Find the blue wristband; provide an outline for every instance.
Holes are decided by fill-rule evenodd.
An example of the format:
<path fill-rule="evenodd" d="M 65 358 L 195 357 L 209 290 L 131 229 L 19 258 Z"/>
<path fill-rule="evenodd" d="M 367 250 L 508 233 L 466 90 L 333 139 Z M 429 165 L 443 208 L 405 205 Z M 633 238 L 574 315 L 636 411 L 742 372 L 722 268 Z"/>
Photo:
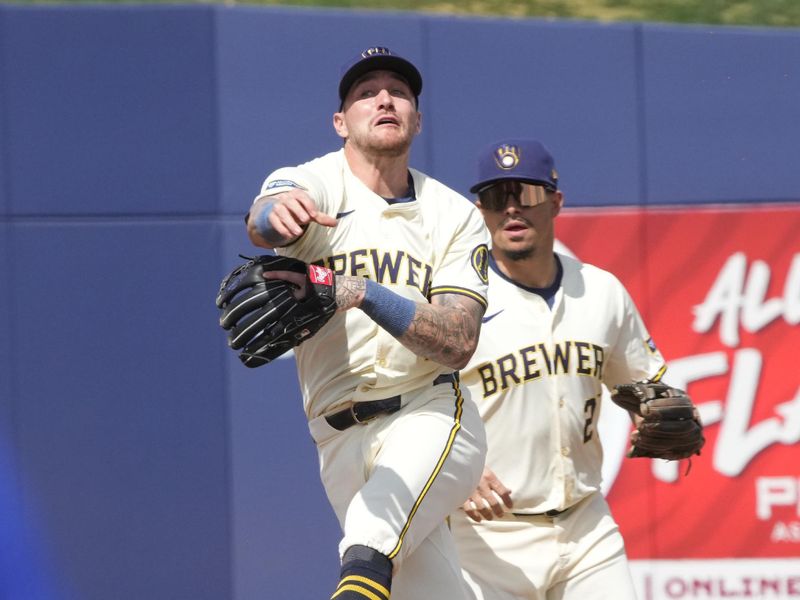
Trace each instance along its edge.
<path fill-rule="evenodd" d="M 259 235 L 266 240 L 270 240 L 270 236 L 273 236 L 275 232 L 268 220 L 270 214 L 273 208 L 273 204 L 266 204 L 256 218 L 255 224 L 255 228 Z"/>
<path fill-rule="evenodd" d="M 280 236 L 272 226 L 268 219 L 274 207 L 274 204 L 267 204 L 261 211 L 256 218 L 255 223 L 255 229 L 260 236 L 269 243 L 275 246 L 280 246 L 286 244 L 287 240 Z"/>
<path fill-rule="evenodd" d="M 372 280 L 367 279 L 365 295 L 360 307 L 363 312 L 394 337 L 399 337 L 407 331 L 416 313 L 416 304 L 411 300 L 397 294 Z"/>

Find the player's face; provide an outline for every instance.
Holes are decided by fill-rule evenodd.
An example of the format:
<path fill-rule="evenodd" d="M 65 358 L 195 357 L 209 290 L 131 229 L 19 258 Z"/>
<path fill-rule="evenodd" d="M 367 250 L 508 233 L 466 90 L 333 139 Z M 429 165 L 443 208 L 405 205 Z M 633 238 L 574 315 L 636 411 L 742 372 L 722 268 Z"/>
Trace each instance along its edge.
<path fill-rule="evenodd" d="M 531 257 L 539 251 L 551 253 L 554 241 L 554 218 L 559 213 L 563 200 L 562 192 L 545 190 L 544 187 L 513 181 L 499 183 L 490 190 L 480 192 L 476 204 L 480 209 L 492 238 L 493 251 L 502 253 L 509 260 L 522 260 Z"/>
<path fill-rule="evenodd" d="M 344 101 L 342 111 L 334 114 L 334 126 L 338 134 L 367 155 L 398 156 L 407 153 L 414 137 L 421 129 L 420 113 L 416 109 L 415 98 L 409 86 L 403 78 L 391 71 L 372 71 L 361 78 L 351 87 Z"/>

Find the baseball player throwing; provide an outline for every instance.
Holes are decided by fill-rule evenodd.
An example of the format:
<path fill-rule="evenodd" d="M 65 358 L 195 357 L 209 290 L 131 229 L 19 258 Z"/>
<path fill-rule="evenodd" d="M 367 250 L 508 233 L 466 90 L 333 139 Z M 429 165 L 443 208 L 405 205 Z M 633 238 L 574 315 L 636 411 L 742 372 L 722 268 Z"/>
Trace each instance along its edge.
<path fill-rule="evenodd" d="M 333 116 L 334 131 L 344 140 L 344 148 L 298 166 L 278 169 L 268 176 L 248 215 L 248 234 L 253 244 L 311 263 L 335 275 L 336 314 L 315 336 L 296 348 L 297 367 L 311 434 L 317 445 L 323 484 L 343 530 L 341 579 L 333 597 L 345 600 L 398 600 L 467 598 L 446 518 L 468 496 L 480 480 L 485 454 L 485 433 L 477 410 L 453 373 L 467 363 L 476 346 L 485 303 L 489 237 L 479 213 L 468 200 L 408 165 L 410 145 L 420 129 L 418 102 L 423 80 L 414 65 L 384 47 L 366 49 L 343 69 L 339 87 L 340 109 Z M 285 273 L 268 276 L 294 281 L 302 288 L 304 275 Z"/>
<path fill-rule="evenodd" d="M 631 599 L 635 597 L 622 539 L 600 490 L 602 451 L 596 428 L 603 384 L 612 389 L 618 384 L 659 381 L 666 367 L 632 300 L 620 282 L 608 272 L 554 252 L 554 220 L 564 203 L 552 157 L 543 145 L 533 140 L 506 140 L 493 144 L 480 155 L 478 181 L 472 188 L 492 238 L 489 280 L 489 301 L 478 348 L 462 374 L 462 382 L 471 391 L 486 425 L 488 444 L 486 467 L 479 486 L 450 520 L 465 576 L 474 597 L 482 600 Z M 670 398 L 689 399 L 666 386 L 625 386 L 625 390 L 669 390 Z M 698 425 L 690 418 L 680 421 L 693 429 Z"/>

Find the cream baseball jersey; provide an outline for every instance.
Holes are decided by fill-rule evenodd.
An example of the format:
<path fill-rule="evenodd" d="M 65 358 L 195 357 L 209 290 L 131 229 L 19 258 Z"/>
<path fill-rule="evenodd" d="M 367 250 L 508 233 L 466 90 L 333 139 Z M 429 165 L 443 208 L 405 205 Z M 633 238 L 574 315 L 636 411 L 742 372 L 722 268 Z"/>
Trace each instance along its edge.
<path fill-rule="evenodd" d="M 366 277 L 374 280 L 402 296 L 420 302 L 442 293 L 463 294 L 485 305 L 489 236 L 480 213 L 467 199 L 421 172 L 410 169 L 416 201 L 390 203 L 367 188 L 349 169 L 342 149 L 299 166 L 278 169 L 265 180 L 260 197 L 298 188 L 306 190 L 321 211 L 338 219 L 337 226 L 330 228 L 312 223 L 301 238 L 276 252 L 330 268 L 336 274 Z M 415 355 L 359 310 L 349 310 L 335 315 L 315 336 L 295 349 L 306 414 L 311 419 L 349 401 L 368 401 L 404 393 L 430 384 L 437 375 L 451 370 L 435 362 Z"/>
<path fill-rule="evenodd" d="M 512 492 L 515 513 L 542 513 L 549 510 L 564 510 L 600 488 L 602 449 L 596 429 L 601 407 L 602 383 L 611 388 L 616 384 L 660 378 L 666 368 L 663 358 L 652 341 L 630 295 L 613 274 L 559 254 L 562 273 L 560 287 L 556 290 L 551 309 L 542 296 L 507 279 L 490 259 L 489 286 L 489 305 L 484 316 L 478 349 L 461 375 L 485 422 L 489 447 L 486 464 Z"/>

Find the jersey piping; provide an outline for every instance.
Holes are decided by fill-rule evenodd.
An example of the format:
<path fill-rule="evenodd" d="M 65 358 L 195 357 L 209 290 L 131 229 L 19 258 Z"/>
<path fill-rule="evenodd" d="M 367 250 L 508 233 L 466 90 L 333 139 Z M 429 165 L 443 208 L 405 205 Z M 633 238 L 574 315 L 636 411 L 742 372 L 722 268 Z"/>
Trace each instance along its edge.
<path fill-rule="evenodd" d="M 458 432 L 461 428 L 461 418 L 463 411 L 463 407 L 464 399 L 460 389 L 460 385 L 457 380 L 452 383 L 456 396 L 454 418 L 454 423 L 447 440 L 446 444 L 434 469 L 414 504 L 407 520 L 399 536 L 398 542 L 387 556 L 391 560 L 397 555 L 401 548 L 406 534 L 417 511 L 443 466 L 445 461 L 450 453 Z"/>
<path fill-rule="evenodd" d="M 488 305 L 488 304 L 485 298 L 479 294 L 471 290 L 454 286 L 441 286 L 430 289 L 429 296 L 430 297 L 441 294 L 457 294 L 469 297 L 479 302 L 485 309 Z"/>

